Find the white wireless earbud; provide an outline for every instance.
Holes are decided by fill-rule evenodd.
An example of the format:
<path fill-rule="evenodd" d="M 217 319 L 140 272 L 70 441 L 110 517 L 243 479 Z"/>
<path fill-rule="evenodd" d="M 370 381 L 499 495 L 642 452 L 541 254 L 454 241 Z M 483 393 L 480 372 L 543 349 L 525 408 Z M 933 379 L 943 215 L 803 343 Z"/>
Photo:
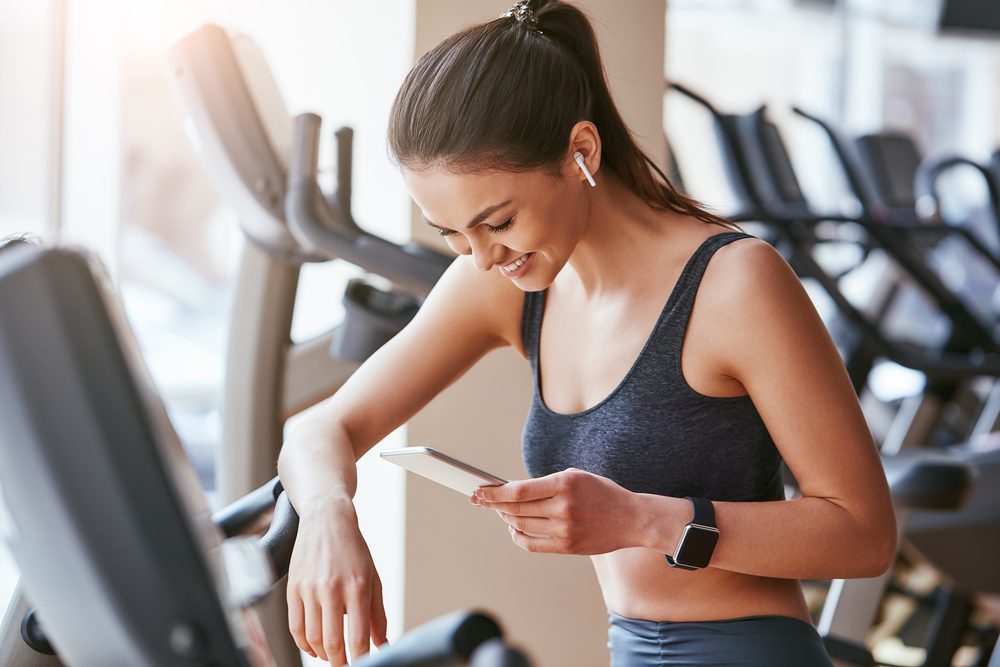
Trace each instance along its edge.
<path fill-rule="evenodd" d="M 588 169 L 584 161 L 584 158 L 581 152 L 577 151 L 574 154 L 574 158 L 577 163 L 585 175 L 589 183 L 592 187 L 596 187 L 596 183 L 592 175 Z"/>

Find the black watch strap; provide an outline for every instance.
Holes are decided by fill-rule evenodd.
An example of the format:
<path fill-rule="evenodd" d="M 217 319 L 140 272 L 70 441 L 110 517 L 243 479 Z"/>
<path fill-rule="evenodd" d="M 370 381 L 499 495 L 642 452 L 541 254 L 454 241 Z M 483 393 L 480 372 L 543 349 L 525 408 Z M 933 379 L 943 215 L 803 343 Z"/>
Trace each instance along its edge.
<path fill-rule="evenodd" d="M 693 511 L 692 518 L 688 525 L 694 525 L 717 529 L 715 517 L 714 507 L 711 501 L 706 499 L 690 497 L 685 498 L 692 503 Z M 676 562 L 670 554 L 664 554 L 666 562 L 672 567 L 693 571 L 701 568 L 693 567 Z"/>
<path fill-rule="evenodd" d="M 693 504 L 693 517 L 691 523 L 714 528 L 717 528 L 715 517 L 714 506 L 710 500 L 699 498 L 688 497 L 687 499 Z"/>

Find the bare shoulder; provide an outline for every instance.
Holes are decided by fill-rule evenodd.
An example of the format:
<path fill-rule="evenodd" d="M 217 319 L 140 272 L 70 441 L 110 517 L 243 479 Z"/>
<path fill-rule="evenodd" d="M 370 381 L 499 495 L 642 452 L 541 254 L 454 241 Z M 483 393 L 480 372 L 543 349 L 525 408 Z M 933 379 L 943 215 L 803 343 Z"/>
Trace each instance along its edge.
<path fill-rule="evenodd" d="M 835 367 L 841 362 L 827 330 L 803 286 L 785 259 L 769 244 L 754 237 L 735 241 L 719 249 L 709 264 L 698 292 L 699 307 L 714 326 L 710 334 L 732 375 L 738 376 L 768 362 L 772 353 L 801 357 L 800 361 L 821 359 Z"/>
<path fill-rule="evenodd" d="M 761 308 L 781 307 L 786 304 L 784 300 L 794 293 L 805 294 L 800 282 L 784 258 L 768 243 L 756 238 L 744 238 L 731 242 L 717 250 L 707 267 L 698 298 L 710 305 L 723 308 L 733 314 Z"/>
<path fill-rule="evenodd" d="M 469 256 L 458 256 L 435 286 L 421 310 L 431 316 L 445 320 L 471 336 L 487 337 L 492 339 L 495 347 L 510 345 L 524 356 L 520 330 L 524 298 L 524 292 L 494 270 L 486 272 L 477 269 Z"/>

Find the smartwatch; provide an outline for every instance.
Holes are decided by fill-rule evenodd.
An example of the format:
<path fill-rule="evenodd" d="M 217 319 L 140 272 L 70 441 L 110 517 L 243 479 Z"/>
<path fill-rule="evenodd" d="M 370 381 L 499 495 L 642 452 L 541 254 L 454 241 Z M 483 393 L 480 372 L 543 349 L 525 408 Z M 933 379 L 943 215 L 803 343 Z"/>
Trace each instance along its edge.
<path fill-rule="evenodd" d="M 673 554 L 665 554 L 665 561 L 672 567 L 687 570 L 695 570 L 707 567 L 719 538 L 719 531 L 716 525 L 714 508 L 710 500 L 698 498 L 686 497 L 693 505 L 693 518 L 685 527 L 677 546 Z"/>

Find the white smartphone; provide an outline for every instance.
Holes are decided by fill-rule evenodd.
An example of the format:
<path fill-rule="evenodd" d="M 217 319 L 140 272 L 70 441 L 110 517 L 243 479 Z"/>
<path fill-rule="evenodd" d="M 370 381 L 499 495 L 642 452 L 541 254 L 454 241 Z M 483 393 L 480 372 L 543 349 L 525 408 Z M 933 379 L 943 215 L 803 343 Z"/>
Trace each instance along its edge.
<path fill-rule="evenodd" d="M 414 446 L 385 451 L 380 453 L 382 459 L 396 464 L 422 476 L 470 497 L 480 486 L 504 485 L 507 481 L 431 448 L 423 446 Z"/>

